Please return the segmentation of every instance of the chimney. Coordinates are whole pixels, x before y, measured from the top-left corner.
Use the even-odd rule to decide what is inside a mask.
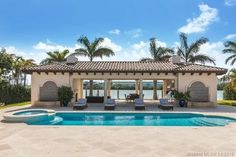
[[[173,55],[173,56],[169,58],[169,61],[173,63],[173,64],[177,64],[181,63],[181,57],[176,55]]]
[[[76,55],[69,55],[66,59],[66,64],[74,64],[79,61],[78,60],[75,56]]]

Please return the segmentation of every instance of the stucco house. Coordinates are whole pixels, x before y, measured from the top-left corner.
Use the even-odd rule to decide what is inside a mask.
[[[167,89],[168,84],[173,83],[176,90],[184,92],[189,90],[191,95],[191,100],[197,104],[208,105],[212,105],[216,104],[217,98],[217,75],[221,75],[226,73],[227,69],[211,66],[196,64],[187,64],[181,63],[180,58],[176,56],[172,57],[169,61],[161,62],[120,61],[78,61],[74,56],[69,56],[66,62],[48,64],[35,66],[24,69],[24,72],[32,75],[31,80],[32,87],[31,88],[31,99],[32,105],[42,104],[42,103],[46,104],[50,102],[56,102],[57,98],[57,88],[63,85],[72,87],[76,98],[71,101],[73,102],[77,99],[83,97],[83,80],[104,80],[104,99],[110,96],[111,88],[111,80],[135,80],[136,82],[135,88],[141,98],[143,94],[143,80],[163,80],[163,94]]]

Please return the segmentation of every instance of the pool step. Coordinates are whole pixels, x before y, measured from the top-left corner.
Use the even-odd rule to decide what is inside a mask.
[[[58,116],[55,116],[55,118],[53,120],[49,121],[49,124],[54,125],[61,123],[63,120],[63,118]]]
[[[192,121],[191,121],[194,125],[201,126],[215,126],[215,124],[209,123],[205,121],[198,118],[192,118]]]
[[[228,122],[224,121],[215,121],[217,120],[202,117],[200,118],[202,119],[198,118],[193,118],[191,122],[196,125],[201,126],[224,126],[228,124]]]
[[[58,116],[56,116],[51,120],[45,120],[40,122],[34,123],[32,124],[35,125],[55,125],[60,124],[63,120],[64,119]]]

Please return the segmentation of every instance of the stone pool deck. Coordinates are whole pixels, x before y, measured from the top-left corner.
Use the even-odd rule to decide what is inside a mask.
[[[136,157],[155,157],[190,156],[236,156],[236,123],[232,123],[224,127],[151,127],[128,127],[110,126],[111,127],[98,126],[29,126],[25,124],[17,124],[0,122],[0,157],[85,157],[117,157],[123,156]],[[181,108],[175,107],[174,112],[191,112],[220,115],[234,117],[236,118],[236,107],[218,106],[215,108]],[[116,110],[121,111],[137,112],[133,110],[133,106],[119,106]],[[97,111],[103,108],[97,104],[89,105],[88,111]],[[154,106],[148,106],[146,112],[150,112],[149,109],[155,109],[154,112],[164,112]],[[10,109],[0,110],[0,119],[4,111],[23,108],[26,107],[17,107]],[[71,111],[71,107],[65,107],[61,108],[53,108],[58,111],[63,110]]]

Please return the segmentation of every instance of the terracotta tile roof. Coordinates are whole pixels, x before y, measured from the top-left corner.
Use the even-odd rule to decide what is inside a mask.
[[[216,67],[202,65],[196,64],[187,64],[189,65],[181,64],[174,64],[171,62],[151,62],[129,61],[92,61],[94,62],[86,61],[79,61],[74,64],[67,64],[66,62],[60,63],[55,63],[30,67],[22,70],[27,73],[38,72],[178,72],[211,72],[219,74],[223,74],[227,72],[227,69],[220,68]]]
[[[189,64],[185,65],[182,65],[175,69],[176,72],[184,72],[182,71],[187,72],[214,72],[218,74],[225,74],[227,71],[227,69],[217,67],[211,66],[202,65],[198,64]]]

